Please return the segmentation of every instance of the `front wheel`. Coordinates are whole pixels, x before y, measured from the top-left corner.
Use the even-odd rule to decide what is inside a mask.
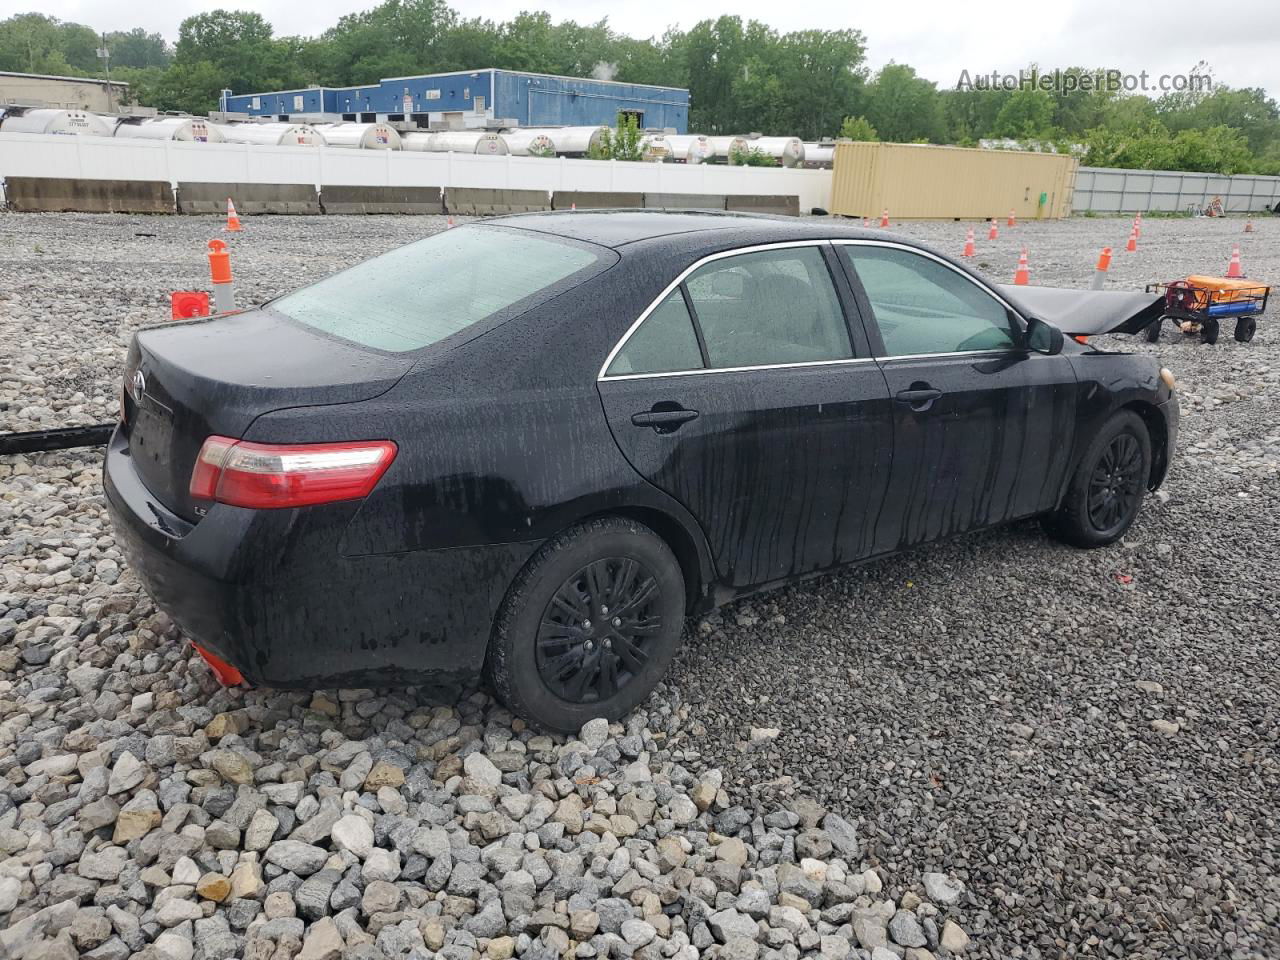
[[[1235,339],[1239,342],[1246,343],[1251,342],[1256,332],[1256,318],[1252,317],[1244,317],[1237,320],[1235,325],[1234,334]]]
[[[1042,521],[1045,530],[1056,539],[1080,548],[1093,548],[1110,544],[1120,539],[1135,520],[1145,496],[1152,460],[1151,442],[1145,423],[1133,411],[1121,411],[1109,420],[1097,434],[1076,468],[1061,506]]]
[[[500,699],[515,713],[539,728],[570,733],[595,717],[618,720],[648,696],[668,668],[679,646],[685,611],[685,584],[679,563],[666,543],[642,523],[622,518],[602,518],[572,527],[542,546],[514,582],[498,614],[486,662],[486,673]]]
[[[1153,343],[1158,342],[1163,322],[1163,318],[1158,318],[1146,327],[1145,334],[1146,341]]]
[[[1200,342],[1212,345],[1218,342],[1220,331],[1220,325],[1217,319],[1210,318],[1202,321],[1200,328]]]

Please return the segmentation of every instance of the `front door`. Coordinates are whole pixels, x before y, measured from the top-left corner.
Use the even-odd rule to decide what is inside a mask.
[[[894,456],[887,501],[876,533],[877,553],[1046,511],[1055,506],[1069,461],[1075,421],[1076,378],[1070,360],[1065,355],[1047,356],[1025,348],[1022,322],[994,293],[945,261],[912,248],[871,241],[837,243],[869,321],[867,331],[886,378],[894,409]]]
[[[701,523],[724,581],[738,588],[759,585],[867,556],[873,551],[874,520],[885,496],[892,442],[890,402],[885,381],[858,328],[852,338],[830,269],[840,269],[826,243],[808,243],[716,256],[703,263],[655,305],[610,357],[598,386],[615,440],[638,472],[681,502]]]

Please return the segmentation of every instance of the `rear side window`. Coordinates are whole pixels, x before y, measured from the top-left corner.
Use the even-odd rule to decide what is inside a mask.
[[[416,350],[438,342],[474,324],[525,302],[531,308],[540,295],[551,296],[559,284],[599,262],[599,255],[588,248],[526,231],[472,226],[448,230],[376,257],[271,302],[271,308],[301,323],[364,346],[391,352]]]
[[[677,288],[654,309],[628,340],[606,371],[606,375],[648,374],[700,369],[703,365],[694,327],[681,291]]]
[[[716,260],[696,270],[686,282],[711,368],[770,365],[846,359],[853,357],[848,332],[821,250],[813,245],[748,253]]]
[[[902,249],[852,244],[840,248],[851,263],[870,302],[887,357],[1011,348],[1015,345],[1008,308],[954,269],[927,257]]]

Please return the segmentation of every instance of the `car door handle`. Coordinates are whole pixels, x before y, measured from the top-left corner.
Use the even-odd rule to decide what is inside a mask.
[[[900,391],[894,395],[898,402],[910,405],[912,409],[921,412],[928,410],[932,405],[934,401],[938,399],[943,395],[941,391],[935,388],[924,386],[914,387],[913,388]]]
[[[649,426],[660,432],[668,432],[698,417],[698,411],[680,408],[668,410],[653,410],[634,414],[631,418],[633,424],[639,426]]]

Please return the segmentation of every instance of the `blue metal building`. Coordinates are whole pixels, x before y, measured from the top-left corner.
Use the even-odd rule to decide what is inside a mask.
[[[302,117],[370,121],[399,120],[467,127],[506,122],[526,126],[614,124],[619,111],[636,115],[642,128],[673,128],[679,133],[687,133],[689,94],[685,89],[495,69],[385,79],[376,84],[339,88],[326,87],[237,95],[225,90],[220,109],[286,120]]]

